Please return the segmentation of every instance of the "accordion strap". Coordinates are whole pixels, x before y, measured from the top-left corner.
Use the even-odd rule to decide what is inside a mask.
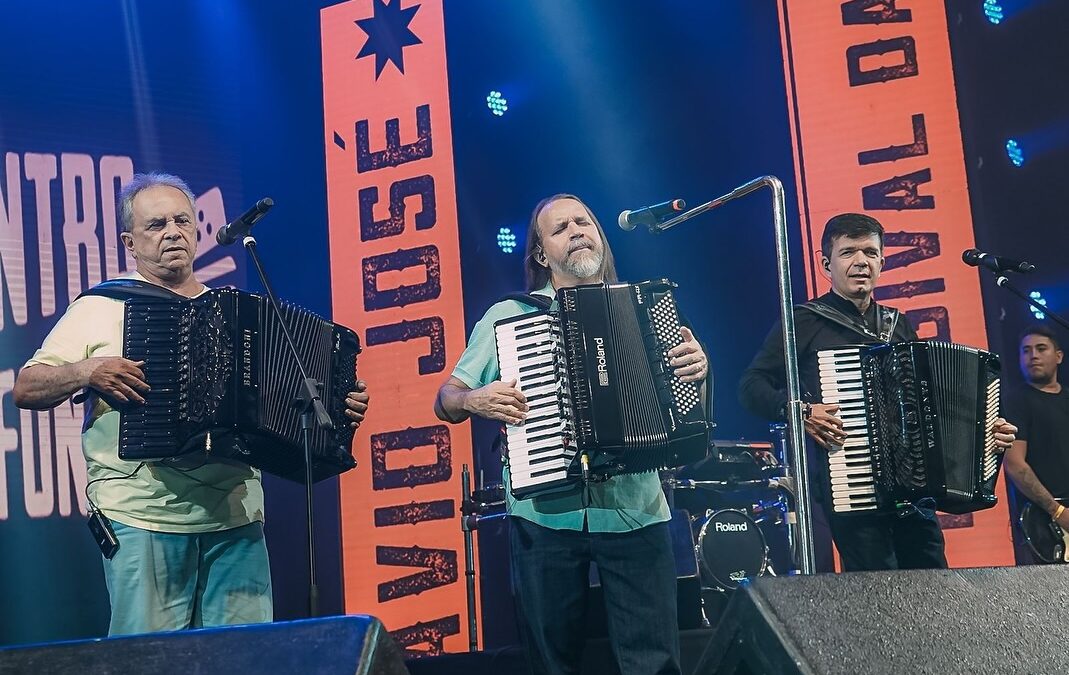
[[[890,343],[899,319],[900,313],[897,309],[881,305],[876,305],[878,334],[874,332],[860,320],[850,317],[836,309],[816,300],[813,300],[797,306],[798,308],[807,310],[836,323],[851,329],[868,338],[877,340],[884,343]]]
[[[550,310],[554,298],[539,294],[520,292],[514,292],[503,296],[499,301],[511,300],[537,308],[546,311]]]
[[[123,301],[134,298],[145,297],[165,300],[186,299],[181,295],[173,292],[161,286],[137,279],[123,278],[105,281],[81,293],[78,298],[89,296],[101,296]]]

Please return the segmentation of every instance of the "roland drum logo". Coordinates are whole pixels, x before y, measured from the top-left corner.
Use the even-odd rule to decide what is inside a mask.
[[[719,521],[715,523],[715,528],[717,532],[744,532],[748,530],[748,524],[744,522],[742,523],[727,523]]]
[[[595,349],[595,353],[597,365],[598,381],[600,386],[607,387],[609,383],[609,378],[607,370],[607,362],[605,349],[604,338],[600,337],[594,337]]]

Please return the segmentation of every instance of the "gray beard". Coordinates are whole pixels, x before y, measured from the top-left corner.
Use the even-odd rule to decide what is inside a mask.
[[[569,256],[562,267],[571,275],[580,279],[586,279],[595,276],[601,267],[604,255],[588,250],[588,252],[574,257]]]

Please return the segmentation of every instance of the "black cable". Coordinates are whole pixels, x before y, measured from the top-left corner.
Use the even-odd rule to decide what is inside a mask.
[[[84,488],[86,499],[91,511],[99,513],[99,509],[89,496],[89,487],[96,483],[116,480],[129,479],[135,476],[147,463],[142,460],[134,470],[129,473],[105,478],[99,478],[89,481]]]
[[[190,473],[204,467],[207,463],[207,459],[199,465],[188,469],[184,469],[174,466],[170,466],[166,464],[162,464],[161,467],[183,474],[186,478],[203,486],[212,489],[225,493],[229,493],[231,491],[203,481],[197,478]]]
[[[98,478],[88,482],[85,487],[85,495],[91,511],[99,511],[99,509],[89,496],[89,487],[95,483],[133,478],[142,468],[146,466],[147,462],[141,461],[134,470],[126,474],[104,478]],[[207,464],[206,460],[199,465],[188,469],[184,469],[162,463],[160,466],[182,474],[190,480],[199,484],[199,485],[225,493],[229,491],[201,480],[189,473],[203,467]]]

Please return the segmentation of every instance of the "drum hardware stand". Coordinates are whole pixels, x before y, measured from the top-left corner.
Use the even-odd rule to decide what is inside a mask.
[[[276,297],[269,282],[268,277],[256,250],[256,240],[250,235],[246,235],[242,242],[254,264],[271,306],[278,319],[288,348],[296,362],[301,380],[297,394],[293,402],[293,408],[300,414],[302,438],[304,453],[308,546],[307,553],[309,573],[308,609],[310,618],[318,617],[318,589],[316,579],[313,503],[313,488],[311,442],[311,433],[313,428],[329,430],[335,427],[320,398],[320,383],[309,376],[297,350],[291,333]]]
[[[776,527],[785,526],[784,530],[787,536],[788,550],[793,560],[795,553],[791,536],[790,519],[792,515],[790,501],[793,496],[793,489],[790,485],[790,477],[769,480],[770,488],[777,490],[778,494],[777,498],[771,503],[776,517],[771,524]],[[772,561],[768,555],[769,547],[766,541],[766,565],[765,574],[774,577],[779,576]],[[763,502],[755,506],[762,506],[762,515],[753,519],[759,525],[769,521],[769,517],[764,514]]]
[[[793,560],[798,561],[795,526],[797,522],[797,515],[795,508],[797,497],[793,479],[789,475],[779,479],[779,486],[785,493],[786,507],[785,514],[788,549]],[[773,444],[781,449],[781,452],[785,458],[788,451],[787,443],[788,439],[786,425],[782,423],[769,424],[769,433],[774,439]],[[796,574],[798,569],[789,570],[789,574]]]
[[[651,224],[648,229],[653,233],[661,232],[683,222],[764,187],[771,188],[772,197],[781,321],[782,325],[788,399],[786,406],[788,429],[789,458],[785,457],[783,463],[794,479],[797,494],[794,501],[795,515],[788,528],[794,529],[798,547],[798,563],[802,575],[815,573],[815,559],[807,453],[803,433],[803,404],[799,377],[789,260],[789,248],[785,209],[785,194],[781,181],[774,176],[764,176],[752,180],[726,194],[660,223]]]
[[[469,636],[469,651],[474,652],[478,650],[476,599],[476,577],[474,555],[474,532],[478,529],[479,521],[505,517],[508,513],[482,515],[486,508],[503,504],[504,498],[500,500],[480,501],[475,500],[471,487],[471,477],[468,465],[462,465],[461,483],[462,489],[461,514],[461,528],[463,533],[465,549],[465,578]],[[483,475],[480,470],[478,496],[484,499],[487,494],[484,486]]]
[[[473,531],[478,527],[478,514],[471,497],[471,478],[468,465],[464,464],[462,468],[461,482],[462,484],[461,521],[465,550],[465,571],[466,593],[469,630],[469,652],[475,652],[478,648],[477,623],[476,609]]]
[[[729,490],[752,487],[776,490],[788,490],[787,485],[791,479],[785,477],[775,477],[773,478],[735,481],[719,480],[667,479],[661,481],[665,487],[691,489]]]

